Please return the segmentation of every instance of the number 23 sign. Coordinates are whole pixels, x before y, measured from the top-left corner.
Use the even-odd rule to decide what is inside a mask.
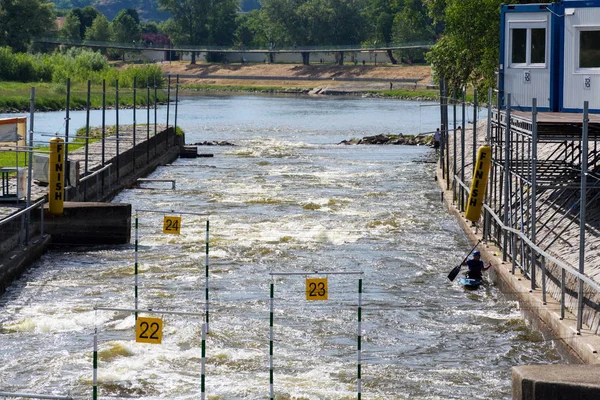
[[[328,300],[328,285],[327,278],[306,278],[306,300]]]
[[[136,342],[148,343],[155,344],[161,344],[162,340],[162,334],[163,322],[161,318],[138,317],[136,324]]]

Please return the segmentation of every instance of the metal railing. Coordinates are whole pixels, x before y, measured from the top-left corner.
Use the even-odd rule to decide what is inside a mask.
[[[24,393],[23,393],[0,392],[0,397],[6,397],[23,398],[44,399],[67,400],[73,400],[73,398],[69,396],[49,395],[32,394]]]
[[[96,190],[96,201],[100,201],[100,191],[104,197],[105,192],[105,178],[104,171],[108,170],[108,191],[112,186],[112,176],[111,171],[112,163],[110,163],[82,178],[80,178],[79,183],[84,185],[84,190],[83,201],[87,201],[88,180],[94,177],[96,178],[95,186]],[[103,178],[100,180],[100,176]]]
[[[44,212],[43,205],[46,199],[41,199],[33,204],[29,206],[0,220],[0,229],[6,229],[2,227],[16,219],[21,217],[21,227],[18,232],[18,244],[20,245],[24,244],[27,245],[31,235],[32,229],[30,229],[30,225],[32,224],[31,211],[39,207],[40,209],[40,234],[44,236],[43,219]],[[23,233],[25,233],[24,237],[23,239]]]

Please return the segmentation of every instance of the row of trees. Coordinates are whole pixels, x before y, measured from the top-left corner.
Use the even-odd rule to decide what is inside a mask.
[[[136,10],[123,10],[110,22],[99,12],[92,7],[71,10],[66,17],[65,23],[58,34],[73,39],[120,42],[125,43],[138,42],[142,32],[166,33],[176,46],[229,46],[273,48],[296,46],[321,46],[413,42],[439,40],[434,48],[426,57],[439,75],[444,77],[456,88],[470,83],[483,88],[494,84],[494,69],[498,66],[500,5],[508,0],[261,0],[262,8],[248,13],[238,13],[239,0],[158,0],[161,8],[172,16],[169,20],[159,23],[141,23]],[[24,51],[32,37],[56,33],[52,5],[45,0],[0,0],[0,45],[7,45],[18,51]],[[387,53],[392,64],[399,57],[419,61],[424,59],[423,54],[413,52],[393,53]],[[535,2],[540,0],[509,0],[508,2]]]
[[[124,43],[139,42],[141,33],[167,33],[175,45],[206,46],[232,46],[260,48],[347,45],[366,43],[372,46],[394,42],[432,42],[441,31],[441,26],[435,27],[424,0],[262,0],[262,8],[248,13],[239,13],[239,0],[157,0],[162,8],[173,17],[161,23],[141,23],[136,11],[131,9],[123,10],[110,22],[101,13],[91,6],[73,9],[67,13],[64,24],[58,33],[62,37],[78,40],[111,41]],[[422,53],[412,51],[400,55],[414,61],[424,61]],[[396,55],[390,51],[388,55],[392,63],[396,63]]]

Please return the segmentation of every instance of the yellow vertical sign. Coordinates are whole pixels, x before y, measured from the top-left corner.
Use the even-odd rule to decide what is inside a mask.
[[[173,216],[164,216],[163,227],[163,233],[168,234],[180,234],[181,224],[181,217]]]
[[[469,197],[465,214],[465,218],[474,222],[478,221],[481,215],[486,188],[491,165],[491,146],[481,146],[478,151]]]
[[[162,319],[158,318],[142,317],[138,317],[136,323],[136,342],[156,344],[161,344],[162,340],[162,335],[163,323]]]
[[[328,285],[327,278],[306,278],[306,300],[328,300]]]
[[[49,212],[54,215],[62,215],[64,208],[64,176],[65,172],[64,147],[64,141],[60,138],[52,138],[50,142],[49,171],[49,186],[48,190]]]

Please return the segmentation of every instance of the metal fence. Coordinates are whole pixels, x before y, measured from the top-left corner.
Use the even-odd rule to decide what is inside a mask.
[[[600,284],[589,273],[597,273],[599,251],[594,243],[586,238],[597,237],[600,214],[600,176],[593,171],[600,166],[600,151],[595,143],[600,140],[600,124],[591,125],[587,102],[583,106],[583,114],[566,114],[567,122],[540,123],[535,98],[531,112],[511,115],[510,94],[505,108],[491,110],[491,92],[488,101],[488,128],[485,136],[477,138],[477,131],[473,129],[472,136],[473,152],[464,129],[448,129],[448,104],[463,105],[463,127],[466,102],[455,95],[442,100],[442,150],[439,161],[442,171],[453,194],[453,202],[459,211],[464,211],[470,189],[470,176],[476,144],[486,144],[492,147],[493,160],[482,218],[473,226],[481,232],[484,240],[495,243],[502,250],[502,260],[512,263],[512,273],[521,272],[530,282],[531,291],[540,290],[545,305],[549,295],[560,303],[560,317],[564,320],[567,309],[577,316],[577,333],[582,331],[584,323],[597,334],[600,327]],[[539,125],[543,127],[543,132],[538,132]]]

